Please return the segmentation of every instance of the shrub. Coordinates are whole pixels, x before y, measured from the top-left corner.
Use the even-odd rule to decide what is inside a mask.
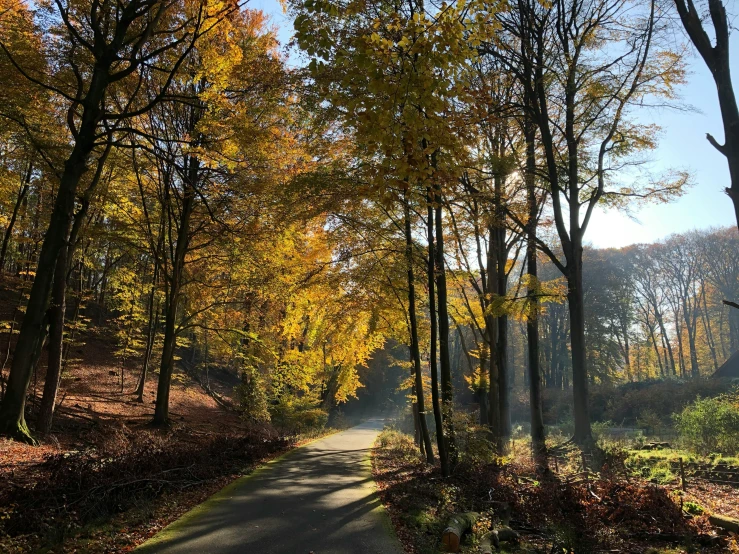
[[[648,434],[652,434],[659,431],[663,426],[662,418],[650,408],[643,408],[641,411],[637,419],[637,426]]]
[[[695,502],[690,501],[686,501],[683,506],[683,509],[688,513],[696,516],[700,516],[705,513],[705,509],[699,504]]]
[[[613,422],[609,421],[605,421],[601,422],[597,421],[592,423],[592,433],[595,437],[599,439],[604,437],[608,435],[608,430],[615,426]]]
[[[283,432],[289,434],[309,434],[321,431],[326,425],[328,421],[328,412],[318,407],[312,402],[306,399],[300,398],[289,398],[280,400],[277,404],[270,407],[270,411],[272,423]]]
[[[677,429],[682,439],[689,447],[702,454],[707,454],[715,452],[731,455],[739,453],[739,391],[714,398],[699,398],[674,417]]]
[[[418,462],[420,459],[420,451],[414,442],[413,437],[395,428],[385,428],[378,437],[376,445],[382,448],[393,452],[394,457],[406,461]]]
[[[660,432],[669,426],[673,414],[680,412],[689,404],[699,397],[705,398],[718,396],[730,388],[729,380],[722,379],[694,379],[686,381],[671,379],[627,383],[617,386],[606,384],[591,385],[588,404],[592,422],[610,421],[616,426],[648,428],[652,432]],[[542,392],[544,419],[547,425],[565,424],[572,421],[572,389],[561,390],[545,388]],[[518,387],[513,390],[511,396],[511,416],[513,422],[527,422],[530,417],[527,388]]]
[[[236,386],[234,391],[243,419],[248,422],[256,424],[269,422],[271,418],[268,408],[268,402],[263,378],[257,369],[253,367],[247,367],[243,369],[242,379],[242,383]]]
[[[716,397],[727,390],[727,383],[719,379],[697,379],[688,381],[671,380],[628,383],[613,389],[611,394],[602,404],[606,405],[604,417],[623,425],[629,425],[638,424],[639,419],[646,420],[644,412],[648,408],[650,424],[655,425],[658,419],[665,423],[669,423],[672,414],[677,413],[699,397]]]

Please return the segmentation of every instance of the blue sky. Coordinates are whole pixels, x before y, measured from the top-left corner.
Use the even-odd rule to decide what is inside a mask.
[[[642,119],[652,121],[663,127],[658,149],[650,156],[654,170],[676,168],[686,169],[691,172],[694,184],[683,197],[669,204],[647,206],[632,215],[633,219],[614,210],[595,212],[587,238],[596,247],[617,247],[638,242],[653,242],[674,233],[709,227],[735,225],[736,221],[731,202],[723,191],[729,184],[729,173],[725,158],[714,149],[704,137],[707,132],[712,134],[719,142],[723,143],[723,131],[715,86],[709,71],[696,55],[689,60],[690,74],[681,92],[683,102],[696,108],[699,112],[665,110],[640,113]],[[732,37],[732,70],[737,73],[736,61],[739,50],[736,38]]]
[[[650,155],[651,169],[656,173],[674,168],[691,171],[694,185],[679,199],[668,204],[648,205],[627,215],[616,210],[596,210],[586,235],[586,241],[596,247],[618,247],[640,242],[654,242],[675,233],[698,229],[736,224],[731,203],[723,191],[729,184],[729,174],[725,159],[705,140],[705,133],[710,132],[719,142],[723,142],[723,133],[715,87],[712,79],[702,60],[692,57],[689,61],[688,83],[681,90],[682,101],[699,111],[651,110],[640,114],[641,120],[654,122],[663,127],[658,149]],[[248,7],[261,10],[269,15],[284,45],[292,35],[292,21],[283,12],[278,0],[252,0]],[[738,40],[733,36],[732,50],[734,75],[739,71],[736,62],[739,53]]]

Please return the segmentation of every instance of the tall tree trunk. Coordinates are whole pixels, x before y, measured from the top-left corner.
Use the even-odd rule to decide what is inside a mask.
[[[622,332],[624,339],[624,359],[625,369],[628,377],[631,382],[631,353],[628,329],[628,325],[623,317],[621,325]]]
[[[69,236],[65,238],[65,245],[60,251],[55,270],[52,294],[52,304],[49,310],[49,336],[47,372],[39,412],[38,431],[45,434],[51,431],[57,396],[63,368],[64,352],[64,321],[66,313],[66,302],[67,282],[72,270],[74,255],[80,240],[80,234],[89,208],[91,196],[97,187],[102,175],[105,163],[110,152],[111,144],[109,143],[97,163],[97,169],[87,189],[81,197],[81,206],[79,210],[74,216]]]
[[[27,427],[24,416],[26,395],[33,372],[41,352],[40,344],[44,340],[46,332],[46,315],[50,302],[52,283],[59,254],[66,244],[71,228],[77,186],[86,167],[87,158],[92,149],[92,143],[89,148],[83,148],[79,140],[65,166],[53,212],[43,243],[26,310],[15,349],[6,392],[0,411],[0,432],[25,442],[34,442]]]
[[[508,348],[508,335],[507,331],[508,323],[508,318],[504,314],[497,318],[498,328],[497,346],[496,351],[498,358],[498,368],[499,384],[498,388],[499,396],[499,408],[500,414],[499,418],[500,424],[501,438],[505,441],[510,437],[511,431],[510,397],[510,381],[508,360],[507,356]]]
[[[507,336],[510,337],[510,346],[507,351],[508,352],[507,361],[507,366],[509,369],[508,378],[509,376],[509,390],[515,388],[516,384],[516,376],[517,358],[516,360],[517,346],[516,336],[514,333],[514,328],[511,320],[507,319]]]
[[[159,286],[160,268],[164,249],[165,229],[165,210],[161,209],[160,215],[157,240],[154,249],[152,263],[153,267],[151,289],[149,293],[147,308],[147,322],[146,341],[142,369],[135,393],[137,402],[143,403],[146,382],[159,323],[159,302],[156,298],[156,292]],[[139,185],[142,204],[145,208],[146,195],[143,188]],[[148,212],[144,211],[148,222]]]
[[[705,286],[702,286],[701,296],[702,300],[703,308],[701,311],[701,316],[709,347],[713,363],[713,371],[716,371],[719,367],[715,342],[712,330],[709,316],[705,290]]]
[[[43,434],[49,433],[51,429],[61,373],[63,352],[63,334],[66,305],[66,287],[68,246],[65,246],[59,254],[55,270],[51,305],[49,309],[49,341],[47,370],[37,424],[37,430]]]
[[[156,405],[153,421],[154,425],[165,425],[169,423],[169,399],[172,373],[174,368],[174,354],[176,347],[177,334],[176,329],[178,308],[181,295],[181,289],[184,283],[184,274],[185,260],[189,246],[190,221],[195,201],[195,188],[199,172],[199,159],[189,155],[187,159],[188,167],[187,176],[184,182],[185,189],[183,193],[183,198],[179,226],[177,230],[176,244],[172,264],[172,271],[170,276],[165,276],[166,285],[165,319],[162,353],[157,389]]]
[[[667,355],[669,359],[669,366],[674,377],[677,373],[675,360],[672,348],[663,319],[662,313],[655,302],[653,306],[655,310],[655,314],[659,327],[661,336],[665,342],[665,346],[667,351]]]
[[[660,370],[660,374],[664,377],[665,375],[665,369],[662,362],[662,358],[660,354],[658,345],[656,341],[655,331],[653,325],[649,325],[650,338],[654,349],[655,354],[657,358],[658,364]]]
[[[495,244],[494,252],[497,269],[495,274],[496,280],[491,274],[489,282],[491,290],[501,298],[507,295],[507,277],[506,270],[508,254],[505,238],[506,236],[504,198],[504,177],[500,172],[496,172],[494,179],[494,223],[491,228],[490,242]],[[507,330],[508,324],[506,315],[502,312],[497,318],[497,338],[495,352],[497,357],[499,426],[501,444],[505,443],[511,432],[508,365],[507,352]],[[502,160],[505,154],[505,142],[497,137],[497,154]]]
[[[441,187],[437,185],[435,189],[436,197],[435,217],[436,237],[436,279],[438,303],[439,349],[440,356],[442,409],[444,428],[450,467],[454,468],[457,464],[458,456],[453,418],[453,390],[449,352],[449,321],[447,303],[447,296],[446,273],[444,254],[443,221],[443,211]]]
[[[437,439],[437,445],[441,466],[442,474],[445,478],[450,475],[449,460],[445,440],[443,425],[443,417],[440,403],[439,392],[437,357],[437,336],[438,332],[435,299],[435,266],[434,243],[434,214],[430,194],[427,194],[427,225],[428,259],[427,273],[428,281],[428,293],[430,324],[430,354],[429,359],[430,367],[432,400]]]
[[[696,316],[695,312],[698,307],[693,306],[692,316],[688,309],[687,299],[683,297],[683,312],[688,338],[688,343],[691,368],[691,376],[696,379],[699,375],[699,370],[695,338],[696,330]]]
[[[484,339],[487,343],[489,352],[488,367],[488,423],[496,451],[500,452],[502,447],[502,440],[500,398],[499,362],[500,358],[498,351],[498,327],[496,318],[487,309],[490,303],[490,298],[485,303],[486,311],[484,316],[485,326],[485,334]],[[490,237],[487,254],[488,297],[496,289],[498,281],[497,242],[494,238],[496,233],[491,225],[488,233]]]
[[[155,413],[153,420],[154,425],[165,425],[169,423],[169,413],[168,413],[171,378],[173,372],[174,356],[176,345],[176,325],[177,305],[179,301],[179,286],[171,282],[167,289],[167,300],[165,304],[165,313],[164,336],[157,390]]]
[[[719,317],[719,343],[721,347],[721,354],[722,360],[726,360],[728,356],[727,356],[725,335],[724,330],[724,323],[725,313],[723,309],[721,309]]]
[[[413,364],[416,399],[418,414],[418,421],[427,462],[432,464],[434,460],[430,437],[425,416],[424,393],[421,369],[420,350],[418,338],[414,269],[413,242],[411,227],[409,198],[406,190],[404,197],[404,224],[406,247],[406,254],[408,289],[408,310],[411,336],[410,351]]]
[[[571,256],[568,262],[568,303],[570,315],[570,329],[572,364],[572,374],[574,409],[574,422],[575,426],[574,441],[581,445],[592,442],[592,436],[588,405],[588,382],[585,337],[585,325],[582,268],[582,247],[579,241],[573,237],[573,246]]]
[[[87,168],[87,162],[96,145],[98,126],[103,114],[101,106],[109,77],[108,73],[109,65],[101,64],[95,66],[85,98],[80,103],[82,113],[78,127],[74,145],[64,165],[54,206],[39,257],[37,267],[16,346],[8,382],[8,386],[0,411],[0,433],[29,442],[35,442],[31,436],[25,420],[25,409],[26,395],[46,332],[46,314],[50,303],[53,278],[59,253],[70,233],[79,183]],[[112,58],[106,63],[113,64]]]
[[[538,215],[538,205],[535,186],[536,163],[535,154],[535,131],[533,125],[527,122],[525,129],[526,137],[526,183],[528,218],[527,229],[526,258],[528,281],[527,293],[530,308],[526,322],[528,372],[532,446],[535,461],[539,467],[546,467],[546,451],[541,390],[542,376],[541,378],[539,351],[539,321],[540,309],[536,244],[536,239]]]
[[[33,159],[31,159],[26,172],[15,203],[13,209],[11,216],[5,231],[3,238],[2,246],[0,250],[0,272],[4,271],[7,251],[18,214],[30,188],[30,183],[33,171]]]
[[[143,365],[135,393],[137,402],[143,403],[145,398],[143,398],[148,371],[153,349],[154,342],[156,335],[156,328],[158,324],[158,306],[155,306],[155,299],[157,284],[158,268],[156,263],[154,270],[154,274],[151,289],[149,295],[147,307],[148,309],[146,337],[146,342],[143,360]]]

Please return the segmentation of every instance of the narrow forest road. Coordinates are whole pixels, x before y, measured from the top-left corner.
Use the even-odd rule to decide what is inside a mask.
[[[138,549],[139,553],[186,554],[204,553],[223,554],[397,554],[402,554],[403,550],[392,530],[389,519],[376,494],[370,466],[370,450],[383,424],[381,420],[373,420],[343,432],[329,436],[297,449],[234,483],[166,528]]]

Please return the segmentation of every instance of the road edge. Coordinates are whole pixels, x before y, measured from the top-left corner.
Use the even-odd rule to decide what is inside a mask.
[[[157,547],[162,543],[176,535],[181,528],[191,523],[221,502],[230,498],[231,492],[242,484],[270,469],[275,464],[285,459],[309,445],[346,430],[338,430],[300,444],[257,466],[247,474],[237,478],[213,494],[201,503],[193,507],[142,543],[132,549],[138,554],[146,554],[155,552]]]

